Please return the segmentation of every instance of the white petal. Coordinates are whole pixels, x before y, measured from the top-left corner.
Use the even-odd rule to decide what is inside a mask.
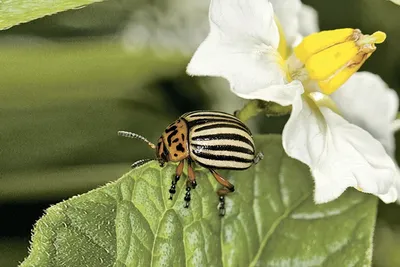
[[[279,44],[279,33],[276,25],[274,21],[274,12],[271,3],[267,0],[212,0],[210,6],[209,16],[211,32],[215,31],[224,36],[224,41],[237,42],[248,45],[261,44],[272,46],[273,48],[277,48]]]
[[[368,131],[373,136],[381,142],[389,154],[393,157],[395,147],[392,123],[396,117],[398,109],[398,97],[395,91],[388,88],[384,81],[377,75],[367,72],[358,72],[353,75],[342,87],[332,94],[332,98],[335,102],[343,116],[350,122]]]
[[[302,36],[306,36],[316,32],[319,32],[318,15],[317,11],[313,8],[310,6],[302,4],[299,15],[299,32]]]
[[[392,2],[398,5],[400,5],[400,0],[389,0]]]
[[[364,192],[376,195],[386,202],[394,202],[397,198],[397,192],[395,188],[395,178],[396,170],[393,161],[385,151],[381,143],[375,139],[367,132],[355,125],[348,122],[328,108],[319,108],[309,99],[298,98],[293,104],[292,113],[283,133],[283,146],[288,155],[301,161],[309,166],[315,181],[315,190],[314,199],[316,203],[324,203],[336,199],[349,187],[354,187]]]
[[[300,44],[304,37],[316,32],[319,32],[318,15],[317,11],[313,8],[310,6],[302,4],[301,7],[300,11],[298,15],[299,24],[298,28],[298,32],[294,39],[293,43],[290,46],[295,47]]]
[[[287,106],[292,104],[296,97],[303,94],[304,90],[303,86],[300,81],[296,80],[286,85],[275,85],[260,89],[247,94],[236,93],[237,95],[243,98],[248,99],[260,99],[266,101],[271,101],[279,104],[283,106]]]
[[[274,11],[282,27],[288,46],[292,46],[299,32],[299,22],[300,24],[299,17],[302,4],[300,0],[270,0],[273,6]]]
[[[396,132],[400,130],[400,119],[397,119],[393,121],[391,127],[392,125],[392,131],[395,132]]]
[[[187,69],[188,74],[202,76],[220,76],[226,78],[230,83],[232,91],[243,98],[257,98],[268,101],[275,101],[282,105],[289,105],[297,92],[297,86],[286,85],[286,74],[283,68],[283,62],[276,49],[279,42],[279,36],[271,4],[266,0],[213,0],[210,7],[210,32],[208,36],[195,53]],[[284,92],[275,89],[280,86]],[[296,86],[296,90],[291,89]]]

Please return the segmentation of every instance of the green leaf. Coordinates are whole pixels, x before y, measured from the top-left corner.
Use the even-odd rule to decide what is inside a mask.
[[[210,266],[370,266],[372,254],[372,235],[375,223],[377,198],[350,189],[335,202],[317,206],[312,201],[313,183],[307,167],[297,161],[287,157],[282,148],[280,136],[269,135],[256,137],[257,148],[265,153],[265,158],[257,165],[244,172],[230,171],[222,174],[235,184],[237,190],[226,198],[226,217],[218,217],[217,205],[218,201],[215,191],[218,186],[208,171],[202,168],[196,168],[198,187],[192,191],[192,201],[189,209],[185,209],[183,198],[185,193],[184,178],[179,181],[176,194],[173,201],[168,200],[170,184],[177,164],[168,164],[162,170],[155,161],[132,170],[117,181],[83,195],[72,198],[49,208],[43,218],[38,221],[34,229],[30,255],[20,266]]]
[[[59,12],[83,7],[86,5],[91,4],[96,2],[100,2],[103,0],[43,0],[39,1],[23,0],[11,0],[7,1],[0,1],[0,29],[6,29],[18,24],[26,22],[49,15],[54,14]]]

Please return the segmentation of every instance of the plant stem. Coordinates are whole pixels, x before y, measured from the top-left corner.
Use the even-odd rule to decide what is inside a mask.
[[[257,115],[259,114],[257,113],[263,112],[266,116],[270,117],[271,116],[281,116],[286,115],[290,113],[292,108],[291,106],[282,106],[276,103],[272,102],[268,102],[260,100],[250,100],[242,109],[235,112],[235,116],[244,122]]]
[[[235,112],[235,116],[239,119],[244,122],[255,116],[260,112],[263,110],[259,107],[259,105],[258,100],[250,100],[250,101],[246,103],[244,107],[242,109]]]

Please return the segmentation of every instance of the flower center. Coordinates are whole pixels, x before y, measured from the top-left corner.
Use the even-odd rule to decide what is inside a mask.
[[[288,69],[291,74],[292,78],[301,80],[303,83],[309,80],[313,80],[325,94],[330,94],[334,92],[358,70],[366,60],[376,49],[375,44],[383,42],[386,37],[385,33],[378,31],[371,35],[363,35],[359,29],[337,29],[339,30],[324,31],[306,36],[298,46],[294,48],[294,57],[288,59]]]

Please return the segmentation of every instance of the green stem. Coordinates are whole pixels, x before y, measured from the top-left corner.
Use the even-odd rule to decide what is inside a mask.
[[[269,102],[261,101],[262,103],[265,115],[269,117],[272,116],[283,116],[291,113],[292,109],[292,106],[282,106],[274,102]]]
[[[235,112],[235,116],[239,119],[244,122],[255,116],[260,112],[263,110],[259,108],[259,104],[258,101],[260,100],[250,100],[242,109]]]
[[[251,100],[240,110],[235,112],[235,116],[244,122],[257,115],[259,114],[257,113],[263,112],[266,116],[270,117],[271,116],[281,116],[289,114],[291,111],[291,106],[282,106],[276,103],[272,102],[268,102],[260,100]]]

